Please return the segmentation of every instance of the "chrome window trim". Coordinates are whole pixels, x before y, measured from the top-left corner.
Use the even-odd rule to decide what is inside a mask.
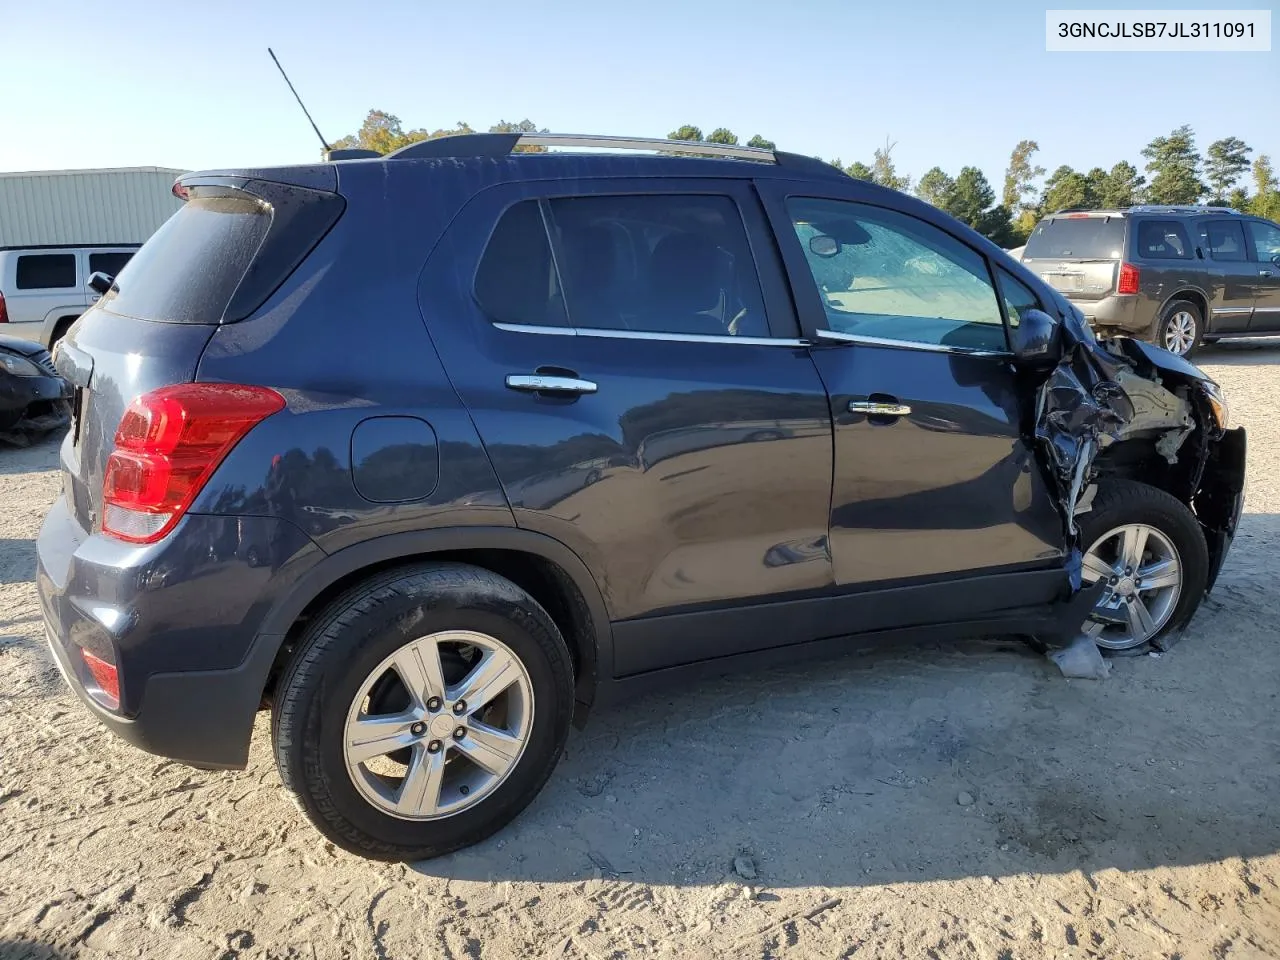
[[[808,346],[808,341],[795,338],[768,338],[709,335],[625,330],[614,330],[598,328],[578,328],[558,326],[547,326],[494,322],[491,326],[507,332],[557,336],[580,336],[611,339],[648,340],[693,343],[718,343],[748,345],[797,347]]]
[[[815,332],[819,338],[875,346],[980,357],[1003,358],[1008,359],[1013,357],[1012,352],[987,350],[976,348],[954,347],[945,345],[877,337],[846,333],[827,329],[819,329]]]

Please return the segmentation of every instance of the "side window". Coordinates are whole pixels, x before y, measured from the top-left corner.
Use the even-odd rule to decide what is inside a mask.
[[[567,326],[564,304],[552,255],[538,201],[528,200],[516,204],[506,210],[497,223],[479,263],[474,288],[476,298],[485,314],[494,322],[548,326]]]
[[[132,257],[133,252],[104,252],[102,253],[90,253],[88,269],[90,274],[97,272],[102,272],[114,278],[119,276],[120,272]]]
[[[1044,309],[1036,295],[1022,282],[1003,269],[997,268],[997,277],[1001,295],[1010,326],[1018,326],[1025,311],[1033,309],[1042,310]]]
[[[1223,221],[1209,221],[1203,227],[1203,238],[1212,258],[1220,262],[1235,262],[1247,260],[1244,234],[1241,222],[1237,220]]]
[[[768,337],[770,333],[758,277],[741,214],[731,197],[707,195],[630,195],[563,198],[549,201],[556,255],[571,325],[582,328],[693,335]]]
[[[1146,220],[1138,224],[1138,256],[1147,259],[1191,259],[1193,255],[1184,225],[1176,221]]]
[[[43,254],[18,256],[16,267],[16,288],[21,289],[42,289],[71,288],[76,286],[76,254],[66,254]]]
[[[943,231],[913,217],[880,208],[850,202],[792,197],[787,205],[798,238],[821,295],[830,327],[837,332],[961,349],[1007,350],[1007,341],[998,300],[984,259],[975,251]]]
[[[1274,224],[1261,221],[1249,221],[1248,225],[1252,235],[1257,254],[1257,259],[1261,262],[1269,262],[1280,255],[1280,228]]]

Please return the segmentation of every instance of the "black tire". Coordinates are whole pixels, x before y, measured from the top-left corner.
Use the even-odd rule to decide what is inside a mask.
[[[1187,358],[1192,355],[1202,342],[1205,321],[1201,309],[1194,303],[1187,300],[1174,300],[1167,305],[1155,326],[1154,338],[1155,344]],[[1194,324],[1194,332],[1189,346],[1184,350],[1174,350],[1169,346],[1170,338],[1170,329],[1176,322],[1190,322]]]
[[[1165,491],[1137,481],[1115,479],[1101,482],[1091,510],[1081,515],[1079,521],[1081,549],[1086,551],[1101,537],[1115,527],[1130,523],[1142,523],[1156,528],[1171,540],[1178,552],[1183,574],[1180,596],[1168,621],[1150,640],[1159,647],[1161,638],[1184,627],[1198,607],[1204,595],[1209,565],[1206,543],[1199,523],[1188,507]],[[1132,653],[1147,649],[1148,644],[1121,652]]]
[[[548,779],[561,754],[568,733],[573,705],[573,670],[569,651],[553,620],[531,596],[510,581],[482,568],[456,563],[428,563],[378,574],[337,598],[307,629],[281,678],[273,706],[272,737],[280,777],[305,814],[327,838],[348,851],[377,860],[408,861],[436,857],[479,842],[505,826],[530,803]],[[365,678],[391,653],[410,641],[447,628],[477,631],[498,639],[521,660],[532,685],[536,707],[527,743],[516,765],[492,793],[456,814],[435,820],[405,820],[379,810],[356,790],[344,762],[343,731],[347,712]]]

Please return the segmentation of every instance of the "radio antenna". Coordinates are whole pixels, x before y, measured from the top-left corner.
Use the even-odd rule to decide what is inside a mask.
[[[325,150],[326,154],[332,149],[326,141],[311,116],[272,49],[268,47],[268,52],[308,120]]]

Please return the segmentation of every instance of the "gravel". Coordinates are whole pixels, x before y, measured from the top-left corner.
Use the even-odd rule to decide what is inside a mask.
[[[498,837],[448,858],[406,867],[362,861],[323,842],[285,797],[271,762],[266,715],[261,716],[246,772],[204,773],[143,754],[105,733],[66,691],[45,650],[33,586],[34,536],[59,486],[54,441],[0,456],[0,957],[315,958],[378,957],[898,957],[1204,957],[1280,955],[1280,742],[1276,735],[1280,665],[1275,626],[1280,617],[1280,346],[1234,343],[1205,350],[1200,362],[1223,383],[1236,419],[1250,429],[1250,504],[1221,580],[1176,648],[1160,658],[1113,659],[1106,681],[1073,682],[1019,641],[980,640],[888,650],[860,657],[739,674],[595,715],[534,805]],[[736,859],[768,864],[768,889],[746,897]]]

